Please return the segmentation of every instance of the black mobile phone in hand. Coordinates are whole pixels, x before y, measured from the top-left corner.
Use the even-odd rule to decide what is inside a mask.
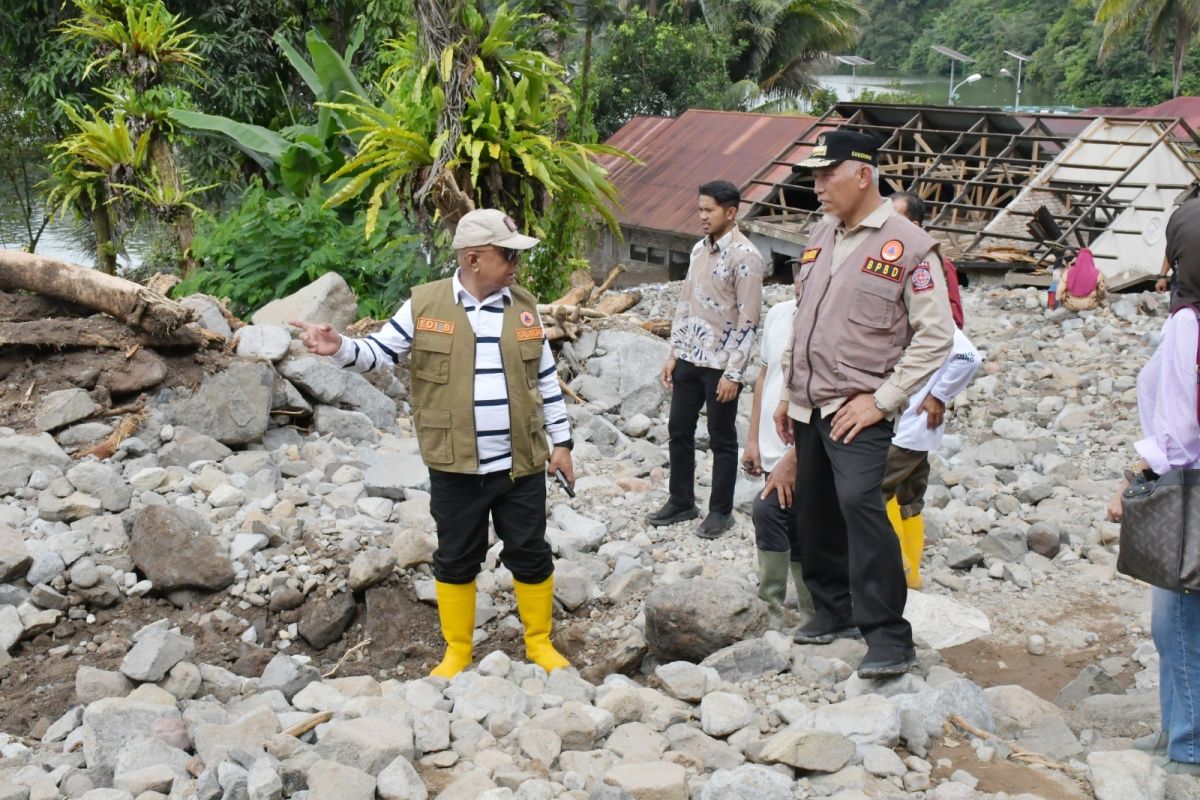
[[[569,498],[575,498],[575,493],[571,487],[564,473],[561,469],[556,469],[554,473],[555,478],[563,490],[565,491]]]

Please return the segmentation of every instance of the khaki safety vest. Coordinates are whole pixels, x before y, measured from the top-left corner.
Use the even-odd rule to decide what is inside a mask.
[[[411,397],[414,425],[422,458],[428,467],[446,472],[475,473],[478,467],[474,406],[476,336],[463,306],[454,296],[451,278],[415,287],[411,296],[414,331],[410,361]],[[538,375],[544,335],[539,323],[534,295],[517,287],[511,287],[512,302],[505,302],[500,349],[507,387],[512,455],[512,476],[519,477],[536,473],[544,468],[550,454],[544,429],[543,401],[538,388]]]
[[[923,257],[937,246],[933,238],[902,216],[892,215],[840,264],[836,273],[832,272],[836,227],[826,220],[815,225],[795,278],[801,293],[794,319],[793,357],[786,376],[791,403],[818,409],[838,399],[875,391],[886,381],[913,336],[904,299],[904,288]]]

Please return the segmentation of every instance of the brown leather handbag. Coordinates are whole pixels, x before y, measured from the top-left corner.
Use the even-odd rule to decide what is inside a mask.
[[[1119,554],[1117,564],[1117,571],[1158,587],[1175,591],[1200,591],[1200,469],[1177,469],[1151,479],[1144,475],[1129,475],[1130,484],[1122,495],[1122,513]]]

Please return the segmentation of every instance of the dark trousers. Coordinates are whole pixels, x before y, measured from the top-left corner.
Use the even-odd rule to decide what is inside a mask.
[[[822,420],[815,411],[811,423],[795,423],[797,478],[794,498],[804,580],[813,598],[817,621],[838,628],[852,622],[862,633],[871,649],[907,654],[913,647],[911,625],[902,617],[907,593],[899,541],[886,515],[881,487],[894,427],[886,420],[860,432],[850,445],[830,439],[833,415]]]
[[[901,518],[908,519],[922,513],[924,505],[924,496],[927,489],[930,475],[930,466],[927,453],[923,451],[916,451],[892,445],[889,451],[885,475],[882,486],[885,501],[895,497],[899,505]]]
[[[511,480],[507,471],[483,475],[451,473],[430,469],[431,500],[430,508],[437,527],[438,545],[433,558],[433,571],[436,579],[445,583],[462,584],[472,582],[479,573],[488,549],[488,520],[490,515],[498,537],[504,543],[499,559],[512,573],[515,579],[524,583],[540,583],[553,573],[552,551],[546,539],[546,484],[543,472]]]
[[[775,490],[765,499],[756,496],[753,504],[752,513],[757,549],[770,552],[789,552],[791,562],[799,562],[801,558],[798,530],[794,522],[794,508],[782,509],[779,504],[779,493]]]
[[[691,506],[695,501],[694,477],[695,469],[695,432],[701,407],[707,407],[707,422],[711,448],[714,457],[709,511],[728,514],[732,512],[737,466],[737,449],[736,417],[739,395],[726,404],[716,400],[717,385],[723,374],[722,370],[697,366],[678,358],[673,375],[673,388],[668,425],[670,468],[669,490],[672,502],[681,506]]]

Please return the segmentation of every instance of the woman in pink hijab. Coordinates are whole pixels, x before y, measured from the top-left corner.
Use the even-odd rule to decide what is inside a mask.
[[[1107,293],[1103,277],[1096,267],[1094,257],[1089,249],[1083,247],[1069,264],[1062,282],[1059,294],[1062,305],[1075,312],[1096,308],[1104,299]]]

